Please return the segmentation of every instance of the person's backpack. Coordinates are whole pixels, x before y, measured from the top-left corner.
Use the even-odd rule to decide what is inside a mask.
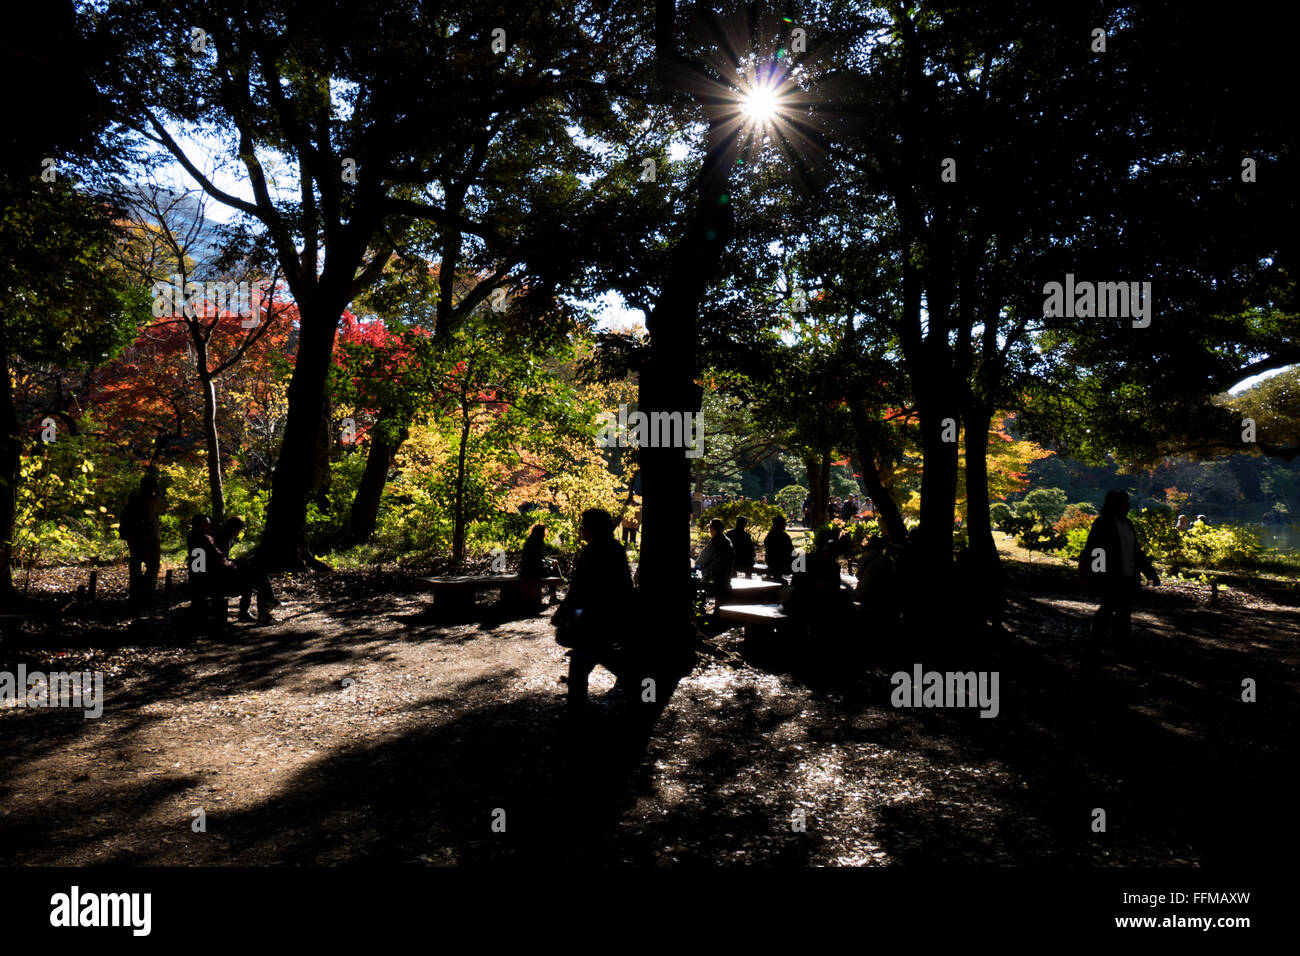
[[[125,540],[135,537],[140,537],[146,533],[145,522],[146,517],[143,503],[138,496],[133,494],[128,498],[119,518],[119,538]]]

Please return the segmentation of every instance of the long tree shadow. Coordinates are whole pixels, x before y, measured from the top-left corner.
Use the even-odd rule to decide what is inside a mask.
[[[653,785],[642,763],[646,743],[676,681],[660,681],[661,704],[599,704],[585,718],[569,719],[554,695],[530,694],[490,704],[400,736],[333,752],[285,781],[273,798],[232,816],[210,815],[208,827],[232,862],[292,865],[513,862],[552,865],[606,860],[603,844],[630,801]],[[145,863],[135,855],[117,862]]]

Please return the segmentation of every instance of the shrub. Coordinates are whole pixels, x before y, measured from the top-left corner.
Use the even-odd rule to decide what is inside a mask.
[[[1067,497],[1065,492],[1058,488],[1041,488],[1029,492],[1015,507],[1016,516],[1033,518],[1038,525],[1049,527],[1062,517],[1067,507]]]
[[[1149,507],[1129,514],[1129,520],[1133,524],[1139,542],[1143,550],[1151,561],[1178,565],[1183,563],[1181,534],[1176,530],[1169,509]]]
[[[1077,506],[1072,504],[1068,506],[1065,512],[1059,520],[1053,524],[1053,529],[1057,535],[1064,537],[1072,530],[1078,528],[1089,529],[1095,519],[1095,515],[1084,512]]]
[[[783,487],[775,494],[775,502],[784,512],[788,518],[797,518],[801,517],[803,499],[808,495],[808,488],[795,484]]]
[[[1256,530],[1248,527],[1229,525],[1211,525],[1202,523],[1193,526],[1182,534],[1182,550],[1186,563],[1217,569],[1240,569],[1254,566],[1262,557],[1264,550]]]
[[[1057,551],[1058,556],[1074,561],[1081,555],[1085,546],[1091,525],[1084,527],[1073,527],[1064,533],[1065,543]]]
[[[998,528],[1005,531],[1005,523],[1012,515],[1012,510],[1005,502],[997,502],[990,505],[989,512],[991,523]]]
[[[1051,527],[1042,525],[1035,522],[1029,529],[1021,533],[1015,540],[1020,546],[1032,551],[1058,550],[1065,542],[1065,538],[1054,531]]]
[[[742,514],[746,517],[750,534],[760,541],[770,529],[774,518],[783,515],[783,509],[779,506],[746,499],[739,499],[716,505],[705,510],[698,521],[698,525],[705,537],[711,520],[717,518],[722,520],[726,529],[734,527],[735,519]]]

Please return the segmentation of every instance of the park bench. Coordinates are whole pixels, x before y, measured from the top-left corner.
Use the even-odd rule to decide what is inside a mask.
[[[557,586],[563,582],[562,577],[524,578],[508,574],[487,574],[422,577],[418,580],[434,593],[435,606],[442,610],[461,610],[474,606],[478,590],[499,590],[503,603],[527,606],[541,606],[543,586],[548,587],[551,600],[555,599]]]
[[[730,591],[716,596],[720,602],[731,604],[760,604],[776,601],[784,584],[778,581],[767,581],[760,578],[749,578],[733,577]]]
[[[771,636],[784,624],[795,620],[783,610],[779,604],[760,603],[762,604],[730,604],[722,605],[717,608],[717,616],[721,619],[735,622],[743,625],[746,640]],[[863,610],[863,605],[859,602],[853,602],[853,611],[860,614]]]
[[[717,613],[719,618],[743,624],[746,640],[772,635],[780,624],[790,619],[778,604],[761,604],[733,604],[718,606]]]

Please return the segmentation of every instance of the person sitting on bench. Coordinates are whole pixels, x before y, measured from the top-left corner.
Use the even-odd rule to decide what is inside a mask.
[[[792,539],[786,531],[786,518],[782,515],[778,515],[773,520],[772,528],[764,539],[765,557],[768,577],[780,578],[791,572],[794,550]]]
[[[791,586],[784,590],[781,605],[788,615],[799,617],[831,617],[843,613],[851,604],[851,594],[843,586],[840,575],[839,559],[850,547],[849,538],[838,533],[829,538],[817,552],[807,556],[806,571],[793,573]]]
[[[855,598],[862,603],[875,609],[884,609],[887,605],[892,606],[893,580],[893,562],[886,552],[884,539],[878,535],[872,535],[867,541],[864,552],[858,564]]]
[[[256,572],[249,568],[244,568],[228,558],[211,533],[211,520],[206,514],[196,514],[192,519],[190,532],[187,536],[188,565],[192,586],[195,590],[195,599],[207,607],[209,598],[220,599],[229,596],[241,596],[241,620],[253,620],[248,611],[252,590],[257,589],[259,618],[263,622],[271,620],[269,579],[263,587]]]
[[[751,535],[745,530],[747,523],[747,518],[742,515],[736,517],[735,527],[726,533],[727,538],[731,541],[735,554],[734,573],[752,574],[756,557],[755,546]]]
[[[519,578],[532,579],[539,579],[553,576],[557,573],[554,565],[545,558],[546,545],[545,538],[545,526],[537,523],[532,528],[522,550],[518,573]]]
[[[711,539],[699,555],[694,568],[700,571],[707,591],[714,594],[730,590],[736,554],[732,543],[723,530],[725,524],[716,517],[709,524]]]
[[[272,620],[271,609],[275,602],[270,581],[255,552],[233,560],[236,567],[240,601],[239,620],[251,623],[254,619],[249,611],[253,592],[257,592],[259,613],[257,619],[265,623]],[[231,516],[224,521],[214,538],[218,550],[229,559],[231,549],[243,532],[246,524],[241,517]]]

